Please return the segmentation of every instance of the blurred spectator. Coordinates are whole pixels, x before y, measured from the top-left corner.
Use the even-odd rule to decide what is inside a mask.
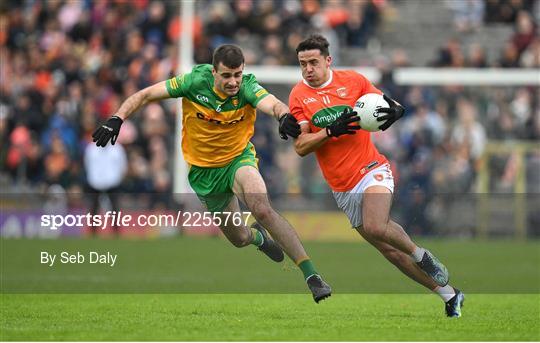
[[[286,63],[285,56],[282,45],[281,38],[275,34],[271,34],[266,37],[264,41],[263,55],[264,57],[261,62],[265,65],[282,65]]]
[[[443,169],[438,171],[442,174],[435,182],[438,194],[442,194],[446,193],[456,195],[470,193],[474,175],[473,167],[469,164],[469,152],[466,144],[462,144],[461,146],[457,146],[451,154],[444,158],[441,162],[444,162],[440,165]]]
[[[431,193],[431,175],[428,157],[424,154],[418,154],[414,159],[411,168],[410,175],[408,175],[406,184],[402,185],[403,191],[407,199],[403,202],[406,215],[404,224],[408,231],[415,235],[427,234],[431,233],[431,227],[427,215],[426,209],[429,202],[429,197]]]
[[[348,8],[346,8],[343,0],[330,0],[326,2],[326,3],[322,11],[323,16],[326,22],[330,27],[335,28],[345,24],[349,18],[349,12]]]
[[[209,16],[205,25],[205,35],[209,37],[209,44],[211,51],[220,45],[231,42],[233,33],[233,26],[232,22],[233,18],[225,2],[212,2],[209,7]]]
[[[69,187],[71,185],[73,176],[70,171],[71,164],[72,162],[65,145],[63,141],[56,131],[51,136],[50,146],[44,157],[45,177],[45,181],[49,184],[58,184],[65,188]]]
[[[519,52],[517,48],[513,42],[507,42],[505,45],[498,63],[498,66],[502,68],[518,68],[519,66]]]
[[[525,88],[519,88],[516,92],[510,104],[510,109],[514,117],[520,132],[523,132],[527,123],[532,116],[532,100],[531,93]]]
[[[522,10],[532,12],[534,6],[537,1],[533,0],[486,0],[486,10],[485,21],[488,23],[498,22],[507,23],[513,23],[516,21],[517,13]]]
[[[26,159],[30,153],[31,143],[30,132],[26,126],[19,124],[11,133],[9,136],[9,140],[10,146],[7,152],[6,164],[8,168],[11,172],[13,176],[19,176],[16,174],[20,174],[19,167],[24,168],[24,164]]]
[[[452,38],[447,41],[445,45],[439,49],[438,54],[435,60],[432,64],[436,67],[463,67],[465,63],[464,59],[464,55],[462,49],[460,41],[456,38]]]
[[[540,37],[536,36],[531,42],[526,50],[522,54],[519,62],[521,67],[528,68],[540,68]]]
[[[166,169],[160,169],[157,173],[153,174],[153,196],[151,200],[151,207],[154,208],[165,209],[169,209],[173,205],[172,200],[171,190],[172,186],[172,182],[171,177],[169,173]]]
[[[492,131],[493,136],[497,137],[497,139],[502,140],[513,140],[518,138],[516,127],[514,120],[509,112],[503,111],[498,117],[495,123],[494,127]]]
[[[448,7],[454,11],[454,26],[458,32],[468,32],[476,30],[482,25],[484,17],[484,13],[485,7],[484,0],[462,0],[456,1],[452,0],[448,0],[447,3]]]
[[[101,196],[106,197],[110,203],[112,211],[119,211],[120,207],[118,201],[120,187],[127,170],[127,160],[125,151],[121,144],[118,143],[114,145],[109,144],[103,148],[98,147],[94,144],[88,144],[84,152],[84,167],[86,175],[87,186],[87,190],[90,200],[90,213],[93,215],[99,213],[100,203],[103,200]],[[118,227],[113,224],[113,228],[117,233]],[[96,234],[96,228],[91,228],[94,234]]]
[[[397,49],[392,51],[391,59],[392,65],[395,68],[407,67],[411,66],[410,60],[408,54],[406,53],[408,52],[403,49]]]
[[[487,57],[486,56],[486,52],[484,48],[481,44],[477,43],[472,43],[474,44],[469,45],[468,56],[467,55],[466,65],[467,67],[476,68],[484,68],[488,67]]]
[[[373,34],[379,20],[379,16],[378,11],[371,1],[349,1],[347,8],[348,15],[346,18],[346,22],[339,24],[339,28],[344,34],[346,46],[365,47],[369,39]]]
[[[457,105],[457,109],[459,118],[457,123],[452,132],[452,138],[454,142],[459,148],[464,150],[459,153],[463,156],[469,156],[474,161],[480,159],[486,144],[486,135],[484,127],[477,121],[478,112],[477,111],[476,105],[468,100],[460,99]]]
[[[134,147],[128,151],[128,170],[124,184],[125,190],[131,193],[142,194],[151,192],[153,187],[152,186],[150,167],[148,161],[144,156],[140,148]]]
[[[168,19],[166,17],[167,11],[166,13],[165,3],[160,1],[152,1],[149,6],[148,11],[144,20],[141,26],[142,35],[147,42],[154,44],[161,47],[167,42],[167,23]]]
[[[83,2],[76,0],[68,0],[60,9],[58,15],[58,20],[60,24],[62,31],[68,32],[78,23],[81,16],[83,12]]]
[[[531,14],[525,11],[520,11],[517,16],[515,27],[515,32],[511,40],[517,49],[519,54],[523,52],[537,35],[536,32],[536,28],[532,18]]]
[[[422,103],[417,106],[416,111],[413,115],[407,117],[403,124],[402,136],[402,141],[415,142],[421,146],[431,149],[442,143],[446,133],[446,124],[441,116],[437,112],[430,110],[427,104]]]

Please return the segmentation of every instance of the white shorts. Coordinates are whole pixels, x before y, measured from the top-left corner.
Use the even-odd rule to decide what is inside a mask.
[[[354,188],[346,192],[333,192],[334,197],[340,209],[344,211],[354,229],[362,225],[362,200],[363,194],[367,188],[377,185],[385,187],[393,193],[394,191],[394,181],[390,167],[387,163],[368,172],[358,183]]]

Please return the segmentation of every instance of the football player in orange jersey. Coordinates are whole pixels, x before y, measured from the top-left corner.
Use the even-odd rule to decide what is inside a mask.
[[[361,129],[360,119],[352,109],[357,99],[368,93],[383,94],[362,75],[352,70],[331,70],[332,57],[328,53],[329,42],[322,35],[312,35],[298,45],[296,50],[302,73],[303,79],[295,85],[290,94],[289,103],[291,114],[287,120],[289,124],[283,133],[295,138],[294,146],[297,153],[302,157],[314,151],[325,178],[332,189],[338,206],[346,213],[352,225],[362,237],[380,251],[385,257],[410,278],[439,294],[446,304],[446,314],[450,317],[459,317],[464,299],[464,293],[448,284],[448,272],[445,266],[430,252],[414,243],[401,226],[390,218],[390,211],[394,186],[392,175],[387,158],[379,153],[370,138],[370,132]],[[384,131],[403,115],[405,109],[399,104],[385,95],[385,99],[389,104],[389,108],[382,108],[377,111],[382,114],[378,119],[381,123],[380,129]],[[301,132],[298,136],[294,130],[289,130],[294,119],[298,122]]]

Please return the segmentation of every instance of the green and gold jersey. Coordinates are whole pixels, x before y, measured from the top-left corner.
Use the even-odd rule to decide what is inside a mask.
[[[256,117],[256,105],[269,94],[263,87],[258,84],[254,75],[250,74],[243,75],[242,83],[236,96],[228,97],[218,92],[214,87],[214,78],[212,74],[212,65],[205,64],[195,66],[190,73],[174,77],[166,81],[167,90],[171,97],[182,97],[183,122],[183,131],[182,148],[185,160],[190,164],[202,167],[220,167],[225,165],[242,153],[254,132],[254,125]]]

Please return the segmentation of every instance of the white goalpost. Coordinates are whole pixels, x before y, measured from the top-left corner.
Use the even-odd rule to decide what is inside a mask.
[[[178,69],[175,74],[181,74],[189,72],[192,68],[194,64],[193,57],[194,47],[192,26],[195,10],[194,1],[188,0],[184,0],[179,7],[179,15],[182,23],[181,36],[179,44],[178,59]],[[175,133],[174,152],[173,190],[174,196],[180,202],[180,194],[185,193],[193,193],[189,185],[187,177],[188,173],[188,168],[183,156],[181,145],[182,137],[182,106],[181,101],[177,101],[177,109]]]

